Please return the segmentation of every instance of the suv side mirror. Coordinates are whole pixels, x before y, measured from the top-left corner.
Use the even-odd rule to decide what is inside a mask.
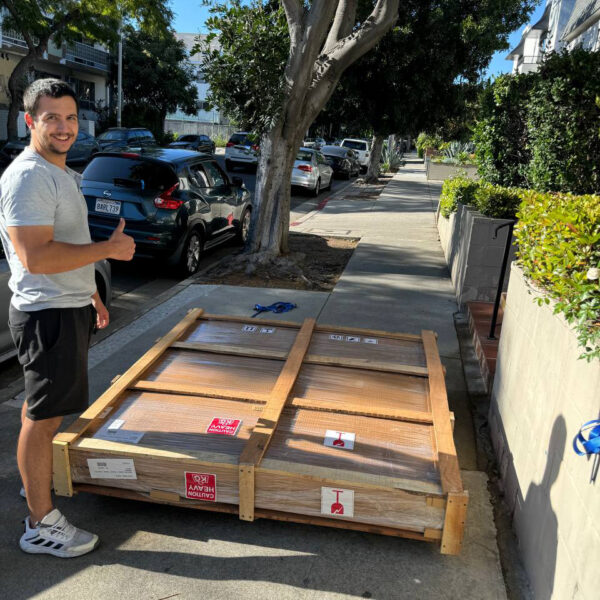
[[[242,178],[238,176],[231,176],[231,182],[233,186],[242,187],[244,183]]]

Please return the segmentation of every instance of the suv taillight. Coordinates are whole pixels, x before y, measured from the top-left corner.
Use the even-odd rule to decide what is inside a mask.
[[[312,172],[312,166],[302,164],[297,167],[299,170],[307,172]]]
[[[235,144],[234,143],[230,141],[231,142],[227,142],[226,147],[233,147]]]
[[[259,146],[257,144],[253,144],[251,147],[252,150],[256,152],[260,151],[259,150]]]
[[[154,199],[154,203],[157,208],[169,210],[176,210],[183,204],[183,200],[176,199],[171,196],[177,188],[180,183],[177,183]]]

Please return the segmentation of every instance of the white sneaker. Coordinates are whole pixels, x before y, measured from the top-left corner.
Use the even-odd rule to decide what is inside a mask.
[[[76,557],[87,553],[95,549],[99,542],[98,536],[71,525],[58,509],[54,509],[43,518],[35,527],[31,526],[29,516],[25,520],[25,532],[20,539],[20,548],[26,553],[46,553],[63,558]]]
[[[19,492],[21,497],[25,499],[26,499],[26,493],[24,487],[21,487],[20,492]]]

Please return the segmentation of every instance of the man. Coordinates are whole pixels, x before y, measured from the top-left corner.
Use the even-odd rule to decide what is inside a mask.
[[[42,79],[32,83],[24,93],[25,121],[31,132],[31,143],[6,170],[0,180],[0,236],[11,271],[9,286],[13,292],[9,315],[9,324],[24,373],[26,400],[23,407],[17,457],[29,509],[19,547],[28,553],[46,553],[65,558],[87,553],[98,545],[98,536],[72,526],[52,503],[52,440],[64,416],[84,411],[88,403],[87,358],[89,343],[94,324],[100,328],[108,326],[109,315],[95,287],[94,262],[103,259],[132,260],[135,248],[134,240],[123,233],[125,222],[122,218],[108,241],[92,244],[87,223],[87,206],[79,188],[80,176],[66,166],[66,155],[78,135],[78,101],[73,91],[65,82],[55,79]]]

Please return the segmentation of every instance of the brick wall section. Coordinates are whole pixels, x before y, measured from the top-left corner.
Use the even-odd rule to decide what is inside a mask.
[[[438,229],[442,246],[450,272],[458,303],[462,310],[468,301],[494,301],[496,295],[508,227],[499,231],[496,240],[493,236],[495,228],[506,221],[488,218],[472,208],[459,204],[457,212],[446,219],[440,214],[438,220]],[[508,267],[503,288],[507,290],[510,271]],[[514,259],[515,248],[513,245],[509,258],[509,264]]]
[[[519,268],[513,265],[505,309],[490,411],[490,425],[507,501],[513,510],[513,525],[517,535],[523,559],[537,600],[549,598],[591,600],[598,599],[598,567],[600,563],[600,472],[595,484],[589,481],[596,461],[575,455],[571,441],[585,421],[600,417],[600,361],[589,363],[578,359],[580,352],[575,335],[561,316],[553,314],[551,305],[538,306],[533,299],[540,294],[531,289]]]

